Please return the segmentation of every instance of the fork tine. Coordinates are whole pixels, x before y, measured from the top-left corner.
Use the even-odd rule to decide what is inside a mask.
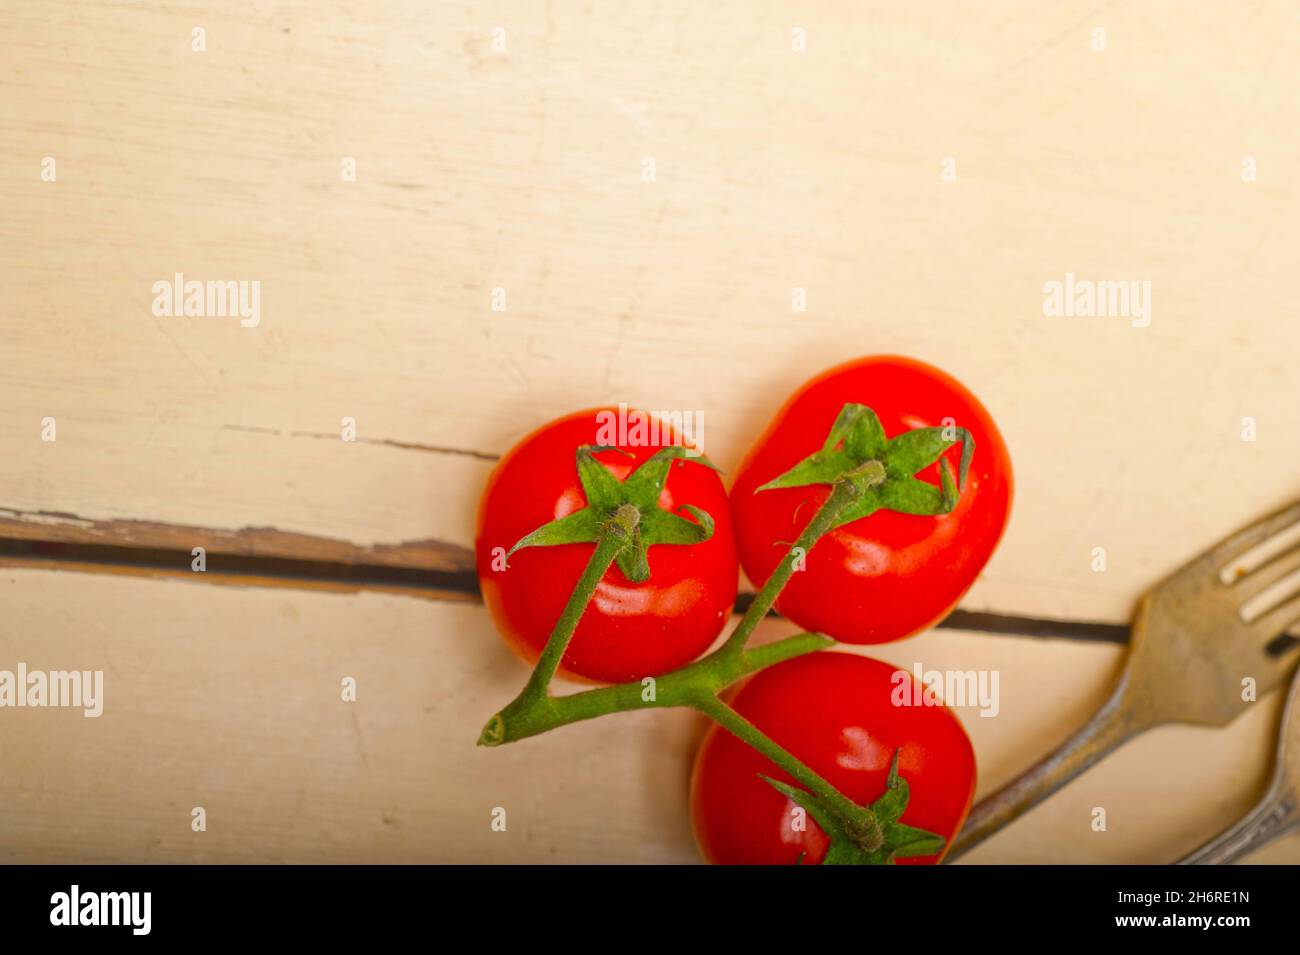
[[[1287,578],[1292,577],[1300,570],[1300,546],[1246,576],[1233,586],[1231,592],[1234,597],[1239,596],[1243,601],[1240,607],[1242,619],[1249,622],[1260,614],[1250,612],[1249,605],[1263,597],[1267,598],[1259,609],[1260,613],[1300,589],[1300,581],[1288,581]],[[1283,585],[1284,591],[1273,596],[1266,592],[1279,584]]]
[[[1280,532],[1300,522],[1300,501],[1296,501],[1238,532],[1225,540],[1203,556],[1218,565],[1223,565],[1221,578],[1224,583],[1231,583],[1235,576],[1227,574],[1231,565],[1247,554],[1249,550],[1263,543]]]
[[[1252,634],[1262,641],[1269,641],[1283,633],[1300,619],[1300,596],[1295,596],[1275,609],[1258,617],[1250,626]]]
[[[1293,647],[1276,656],[1265,655],[1262,673],[1272,673],[1275,680],[1285,679],[1289,675],[1297,672],[1297,665],[1300,661],[1300,657],[1297,653],[1297,648]]]

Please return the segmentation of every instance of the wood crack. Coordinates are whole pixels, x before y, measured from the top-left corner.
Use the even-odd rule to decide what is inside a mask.
[[[469,457],[492,462],[499,460],[500,455],[482,451],[388,439],[359,436],[354,439],[355,443],[384,446],[430,453]],[[220,430],[288,437],[302,437],[342,441],[339,433],[319,432],[301,430],[285,431],[257,426],[223,425]]]

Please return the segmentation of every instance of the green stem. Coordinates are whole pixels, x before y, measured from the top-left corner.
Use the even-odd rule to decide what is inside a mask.
[[[539,734],[556,727],[612,713],[647,707],[710,706],[720,691],[745,676],[774,663],[831,646],[835,641],[818,634],[803,634],[751,650],[744,648],[751,634],[770,609],[795,570],[798,555],[804,556],[834,526],[839,514],[868,488],[884,479],[884,468],[871,460],[839,482],[762,587],[735,630],[722,647],[698,661],[654,680],[652,684],[629,683],[595,689],[563,697],[549,696],[549,686],[580,619],[601,578],[630,539],[639,521],[639,512],[632,505],[622,505],[602,535],[526,686],[516,699],[488,721],[479,739],[480,745],[498,745]]]
[[[539,698],[545,696],[550,683],[560,664],[578,624],[599,583],[627,542],[627,538],[620,532],[612,532],[601,537],[542,652],[521,696]]]
[[[716,699],[716,694],[745,676],[774,664],[833,646],[834,640],[817,633],[803,633],[745,651],[737,656],[724,656],[717,652],[671,673],[643,681],[596,688],[561,697],[542,695],[540,699],[523,694],[490,720],[479,741],[480,745],[499,745],[536,735],[561,726],[613,713],[646,708],[692,707],[698,709]]]
[[[842,510],[885,477],[882,464],[871,460],[839,482],[762,587],[732,635],[720,649],[697,661],[661,677],[594,689],[562,697],[550,696],[548,687],[597,584],[632,535],[640,515],[631,505],[621,506],[598,543],[527,684],[518,697],[486,723],[478,744],[493,746],[529,737],[564,725],[613,713],[649,707],[692,707],[707,716],[770,759],[845,819],[862,818],[864,811],[720,699],[718,693],[744,676],[782,661],[829,647],[835,642],[822,634],[806,633],[748,650],[747,640],[795,571],[798,556],[804,556],[834,526]]]
[[[736,629],[718,653],[739,654],[757,625],[767,614],[795,571],[799,557],[806,557],[816,543],[833,528],[840,513],[863,493],[861,484],[850,479],[833,485],[832,492],[815,513],[812,519],[760,589]]]
[[[505,741],[504,729],[508,722],[536,724],[546,718],[553,700],[549,695],[549,686],[577,627],[600,581],[619,554],[630,542],[641,517],[634,505],[624,504],[617,509],[597,541],[597,545],[567,602],[527,683],[518,696],[499,713],[493,716],[483,730],[479,741],[480,745],[496,745]]]
[[[857,805],[720,699],[718,693],[743,677],[777,663],[829,647],[835,642],[822,634],[804,633],[748,650],[745,645],[756,626],[766,615],[797,567],[796,557],[805,555],[832,528],[843,509],[884,478],[883,466],[872,460],[836,484],[790,550],[763,585],[735,631],[721,648],[704,658],[661,677],[593,689],[562,697],[550,696],[549,685],[596,586],[635,532],[640,515],[631,504],[620,507],[601,537],[530,678],[520,695],[486,723],[478,744],[495,746],[543,733],[560,726],[613,713],[649,707],[689,707],[699,711],[782,768],[793,779],[820,798],[828,809],[845,821],[867,826],[867,848],[874,848],[883,838],[872,811]]]
[[[696,707],[737,738],[774,762],[800,784],[821,798],[828,807],[846,821],[864,818],[864,808],[852,802],[814,771],[766,735],[738,712],[715,697],[707,703]],[[877,824],[874,835],[884,841]],[[864,846],[869,850],[877,848],[878,843]]]

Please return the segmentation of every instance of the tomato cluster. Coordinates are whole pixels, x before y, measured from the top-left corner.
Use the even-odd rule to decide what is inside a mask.
[[[833,482],[856,481],[854,499],[794,567],[775,605],[782,615],[805,629],[854,645],[899,640],[931,626],[952,610],[988,561],[1008,520],[1013,484],[1006,446],[988,412],[963,385],[936,368],[903,357],[877,356],[844,364],[813,379],[792,396],[745,458],[728,493],[706,458],[663,452],[684,444],[669,427],[651,429],[655,439],[602,444],[597,434],[612,409],[587,410],[552,422],[523,439],[493,470],[479,508],[475,553],[483,598],[508,645],[527,660],[536,661],[594,550],[589,538],[571,530],[606,497],[593,483],[642,481],[655,466],[659,481],[639,488],[663,514],[641,525],[640,559],[609,566],[577,624],[558,671],[573,679],[621,683],[669,673],[699,657],[721,635],[735,601],[739,565],[757,585],[770,578],[830,496]],[[956,717],[944,706],[898,707],[891,696],[900,676],[892,666],[846,652],[820,652],[774,665],[749,678],[729,700],[735,711],[857,804],[866,806],[886,792],[893,762],[911,792],[900,822],[951,839],[964,819],[974,794],[975,764],[970,742]],[[706,860],[719,863],[816,863],[826,854],[827,836],[773,781],[792,782],[774,763],[715,725],[698,751],[691,787],[695,833]],[[545,547],[511,548],[544,525],[554,530]],[[942,853],[899,861],[937,862]]]

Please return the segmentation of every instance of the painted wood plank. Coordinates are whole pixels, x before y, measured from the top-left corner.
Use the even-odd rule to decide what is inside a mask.
[[[1139,592],[1194,551],[1295,494],[1300,416],[1288,357],[1300,343],[1291,276],[1298,232],[1294,60],[1300,25],[1285,4],[1230,19],[1212,7],[1009,4],[995,21],[980,7],[813,10],[728,3],[591,11],[576,3],[504,6],[341,3],[331,16],[292,2],[202,11],[207,52],[191,51],[195,12],[156,5],[21,0],[7,5],[0,36],[10,67],[0,78],[0,276],[5,359],[0,365],[0,508],[231,531],[249,526],[371,545],[469,544],[473,505],[492,456],[546,417],[607,400],[706,412],[708,452],[729,469],[786,393],[815,371],[853,354],[897,350],[940,363],[971,384],[1001,421],[1016,459],[1019,493],[1012,531],[967,605],[1038,615],[1124,620]],[[197,279],[261,281],[261,323],[154,316],[152,284],[180,272]],[[1042,286],[1065,276],[1152,282],[1152,323],[1044,316]],[[358,442],[339,440],[342,418],[357,420]],[[794,287],[807,289],[808,311],[790,311]],[[57,419],[57,442],[40,440],[43,418]],[[807,29],[807,52],[791,50],[792,28]],[[41,181],[43,157],[57,161],[57,182]],[[1095,25],[1108,31],[1104,53],[1089,47]],[[342,181],[343,157],[357,159],[357,181]],[[1095,547],[1107,549],[1106,573],[1090,569]],[[1255,418],[1259,440],[1241,440],[1243,418]],[[1246,156],[1258,161],[1258,181],[1241,179]],[[496,287],[507,290],[507,311],[490,310]],[[506,29],[506,51],[491,49],[494,26]],[[956,160],[956,181],[941,178],[944,157]]]
[[[503,648],[482,608],[378,594],[342,595],[237,588],[9,568],[0,571],[0,605],[9,624],[0,635],[0,667],[103,669],[104,715],[91,720],[72,710],[0,709],[0,859],[16,862],[454,861],[689,862],[696,860],[687,814],[687,778],[703,720],[679,711],[611,716],[492,751],[473,746],[482,721],[521,687],[527,669]],[[1263,784],[1277,707],[1274,697],[1224,730],[1164,729],[1133,743],[968,857],[971,862],[1160,862],[1176,858],[1248,806]],[[981,793],[999,785],[1080,723],[1103,698],[1120,656],[1113,646],[936,632],[874,652],[901,667],[996,669],[1000,675],[1000,713],[984,719],[970,706],[958,710],[978,752]],[[1300,862],[1300,840],[1290,839],[1259,853],[1262,860]],[[1109,831],[1091,832],[1091,809],[1107,808]],[[190,831],[193,807],[207,809],[208,831]],[[784,635],[789,625],[773,620],[760,628],[763,639]],[[490,831],[491,811],[507,809],[507,832]],[[341,679],[357,680],[356,703],[340,700]]]

